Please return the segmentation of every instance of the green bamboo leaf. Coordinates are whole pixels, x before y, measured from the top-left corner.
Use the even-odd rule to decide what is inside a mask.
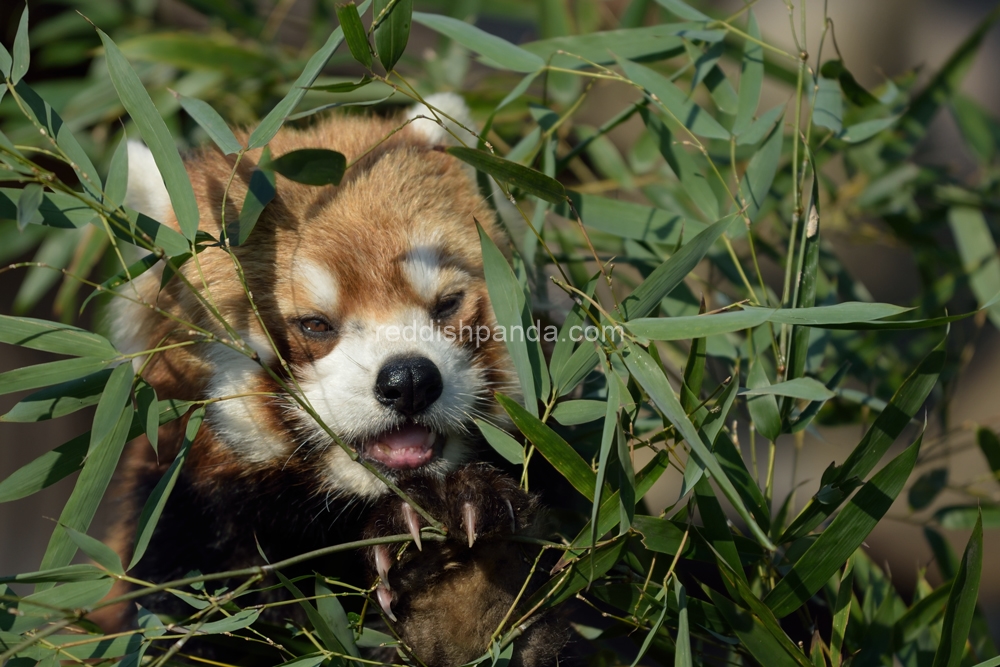
[[[675,246],[682,239],[681,235],[683,230],[685,242],[705,229],[706,225],[696,220],[685,218],[675,212],[626,201],[591,195],[570,192],[569,197],[573,207],[587,227],[609,233],[618,237]],[[567,204],[554,207],[556,213],[574,220],[576,215]]]
[[[837,134],[837,138],[850,143],[860,143],[869,139],[889,128],[896,124],[902,118],[896,115],[885,118],[861,122],[847,127],[842,130]]]
[[[264,76],[274,68],[275,64],[270,52],[259,46],[255,48],[246,48],[232,38],[218,37],[219,32],[209,33],[188,30],[184,32],[147,32],[121,43],[119,47],[128,59],[168,65],[183,70],[215,70],[231,77],[237,75],[248,79]],[[263,45],[259,42],[244,39],[243,44]]]
[[[100,441],[91,443],[82,469],[73,490],[60,515],[58,524],[51,537],[41,563],[41,569],[60,567],[70,563],[77,549],[63,528],[68,527],[84,533],[88,529],[113,475],[130,430],[134,411],[130,404],[125,404],[113,429]]]
[[[607,401],[585,400],[571,400],[559,403],[552,412],[552,416],[556,421],[565,426],[571,426],[595,421],[605,416],[608,406]]]
[[[605,416],[598,459],[598,463],[590,525],[592,530],[590,544],[593,547],[597,545],[597,541],[600,536],[597,532],[602,493],[605,483],[611,446],[617,435],[617,431],[620,427],[619,418],[619,412],[622,400],[622,389],[620,379],[614,373],[612,369],[605,368],[608,391],[608,400],[605,406]],[[620,492],[619,496],[623,501],[625,496]]]
[[[99,402],[95,413],[91,433],[90,444],[91,450],[105,440],[111,432],[115,430],[124,406],[129,402],[135,373],[131,363],[123,363],[114,368]]]
[[[764,48],[760,41],[760,33],[759,26],[753,12],[748,10],[747,34],[754,39],[745,39],[741,65],[741,73],[739,82],[738,103],[736,115],[731,132],[738,137],[750,128],[758,106],[764,77]]]
[[[820,243],[820,222],[819,179],[814,177],[809,207],[800,250],[802,259],[793,296],[795,308],[811,308],[815,305]],[[810,333],[806,327],[794,327],[791,333],[786,378],[795,379],[803,376],[808,356]]]
[[[720,593],[704,586],[702,586],[715,608],[739,639],[741,644],[753,657],[758,664],[774,667],[801,667],[800,663],[795,660],[782,643],[769,631],[758,617],[739,607]]]
[[[676,340],[701,339],[710,336],[736,332],[754,328],[766,322],[775,314],[775,310],[760,308],[756,309],[705,315],[681,316],[665,318],[639,318],[628,321],[627,326],[635,335],[654,340]]]
[[[160,405],[154,387],[140,377],[135,392],[137,415],[139,422],[144,425],[144,431],[153,450],[158,454],[158,442]]]
[[[212,140],[225,155],[238,154],[243,148],[227,124],[214,108],[204,101],[182,95],[178,93],[171,91],[181,106],[198,124],[209,136]]]
[[[770,515],[767,502],[762,493],[756,481],[747,468],[746,464],[727,433],[721,430],[721,423],[720,430],[714,441],[714,454],[718,459],[721,467],[732,481],[739,495],[763,529],[770,530]],[[735,396],[735,390],[731,394]]]
[[[665,124],[654,114],[650,113],[647,108],[642,108],[639,112],[647,128],[656,140],[660,151],[688,195],[708,220],[717,220],[719,216],[719,205],[715,194],[708,182],[704,170],[698,168],[693,159],[674,137]]]
[[[536,591],[526,603],[526,608],[533,608],[537,604],[540,609],[549,609],[559,605],[603,576],[616,564],[620,562],[629,543],[628,539],[618,538],[595,549],[588,549],[584,556],[570,563],[568,574],[561,569],[551,580]]]
[[[190,244],[180,233],[169,227],[160,223],[141,213],[126,208],[129,224],[143,234],[149,237],[154,248],[160,248],[170,257],[175,257],[190,251]],[[115,236],[130,243],[135,243],[128,235],[114,228],[112,230]]]
[[[689,98],[685,93],[666,77],[650,69],[629,60],[618,58],[618,62],[625,74],[632,82],[645,89],[652,99],[671,116],[674,121],[689,129],[692,133],[706,138],[728,140],[731,135],[721,124]]]
[[[745,207],[745,214],[751,222],[756,222],[759,214],[769,193],[778,169],[778,164],[781,158],[783,141],[783,124],[779,121],[774,127],[762,146],[752,157],[740,182],[739,199],[741,206]]]
[[[751,123],[749,127],[739,134],[737,140],[737,145],[741,146],[746,145],[755,145],[771,134],[772,129],[777,121],[781,118],[785,109],[785,105],[779,105],[762,114],[759,118]]]
[[[97,580],[89,580],[66,583],[56,587],[51,587],[19,599],[17,607],[19,614],[5,630],[11,633],[19,634],[41,626],[50,621],[56,621],[72,614],[74,610],[93,605],[104,597],[115,583],[111,578]]]
[[[942,490],[946,487],[948,478],[948,468],[937,468],[921,475],[913,484],[908,491],[908,501],[911,508],[915,511],[923,510],[930,505]]]
[[[261,609],[245,609],[234,614],[226,618],[202,624],[197,628],[197,632],[207,634],[215,634],[228,633],[248,627],[254,623],[261,613]]]
[[[983,524],[981,518],[975,524],[950,592],[941,629],[941,638],[934,656],[932,667],[959,667],[971,630],[979,589],[983,560]]]
[[[854,559],[853,554],[847,561],[839,583],[838,591],[834,606],[830,648],[831,667],[840,667],[842,656],[842,649],[846,635],[846,631],[850,616],[853,597]]]
[[[734,576],[738,578],[746,585],[746,576],[725,514],[706,476],[702,476],[693,487],[699,514],[702,520],[703,526],[698,529],[699,533],[731,570]]]
[[[312,85],[343,40],[343,29],[338,26],[319,50],[311,56],[303,71],[292,85],[286,95],[267,115],[249,136],[248,149],[260,148],[269,143],[286,119],[295,109],[305,94],[308,88]],[[371,0],[365,0],[358,8],[358,13],[363,14],[371,4]]]
[[[490,446],[499,454],[511,463],[517,465],[522,465],[524,462],[524,447],[513,438],[505,431],[487,422],[476,418],[475,422]]]
[[[333,629],[327,621],[309,601],[296,585],[280,572],[276,570],[275,573],[281,582],[292,594],[304,610],[310,622],[315,629],[317,634],[327,650],[342,654],[348,652],[341,643]]]
[[[0,42],[0,74],[5,78],[9,77],[12,65],[12,57],[9,51]],[[0,99],[2,99],[2,92],[0,92]]]
[[[0,342],[60,354],[91,357],[108,360],[118,356],[118,352],[107,339],[97,334],[69,325],[40,319],[0,315]]]
[[[110,572],[117,574],[125,574],[119,556],[113,550],[102,542],[86,534],[67,527],[65,529],[67,534],[78,547],[82,551],[99,566]]]
[[[0,582],[7,583],[23,583],[27,584],[48,583],[67,583],[81,581],[90,581],[109,578],[108,572],[89,564],[78,564],[42,571],[31,572],[1,577]]]
[[[851,327],[869,323],[906,312],[912,309],[889,304],[861,302],[846,302],[829,306],[819,306],[790,309],[776,309],[766,318],[773,323],[801,326],[833,327],[839,325]],[[756,311],[757,307],[745,306],[744,311]]]
[[[773,394],[766,391],[771,386],[763,365],[758,358],[753,360],[747,380],[747,385],[750,390],[762,390],[751,394],[747,401],[747,407],[756,430],[769,441],[774,442],[781,433],[781,420],[776,399]]]
[[[956,49],[928,84],[912,102],[907,110],[900,119],[901,139],[898,145],[889,146],[889,150],[900,156],[909,155],[926,133],[938,110],[962,88],[962,83],[976,56],[984,37],[1000,18],[1000,5],[988,13],[980,22],[975,29]]]
[[[825,78],[837,81],[845,96],[854,104],[861,107],[877,105],[881,102],[860,85],[851,73],[844,65],[842,60],[836,59],[823,63],[819,73]]]
[[[259,166],[252,171],[248,185],[248,189],[239,213],[238,224],[238,229],[235,234],[230,234],[230,242],[234,245],[241,245],[246,242],[264,209],[274,198],[276,194],[275,179],[275,172],[270,169]],[[265,147],[265,154],[269,151]]]
[[[343,154],[329,149],[310,148],[295,150],[260,164],[261,169],[274,171],[294,181],[305,184],[318,186],[339,184],[346,168],[346,159]]]
[[[986,220],[980,209],[966,206],[955,206],[948,210],[948,220],[964,270],[969,279],[970,285],[980,307],[990,302],[1000,291],[1000,258],[997,253],[997,248]],[[995,302],[987,311],[990,321],[996,326],[1000,327],[1000,302]]]
[[[675,594],[678,610],[677,633],[675,642],[676,646],[674,661],[674,667],[693,667],[686,592],[684,587],[675,576],[674,581]]]
[[[519,329],[523,330],[524,322],[531,320],[530,306],[527,302],[527,297],[506,259],[489,236],[477,223],[484,264],[484,270],[489,295],[497,320],[498,326],[511,335],[504,335],[504,342],[516,369],[526,407],[532,415],[538,416],[537,399],[541,383],[536,384],[532,357],[529,353],[526,336],[513,334]]]
[[[635,667],[644,656],[662,626],[663,622],[670,607],[666,598],[669,594],[669,591],[665,586],[662,591],[664,597],[662,610],[657,618],[652,624],[635,658],[631,664],[631,667]]]
[[[124,133],[112,157],[109,168],[105,186],[105,204],[114,209],[120,208],[126,195],[128,180],[128,159],[127,138]]]
[[[183,235],[190,241],[194,240],[199,225],[199,211],[191,184],[175,144],[160,115],[138,77],[115,43],[99,28],[98,33],[104,45],[109,74],[120,99],[138,128],[144,141],[149,148],[169,194],[172,207]]]
[[[93,374],[46,388],[34,393],[23,399],[0,417],[0,422],[34,422],[58,418],[97,403],[112,372],[109,368]]]
[[[30,50],[28,36],[28,31],[29,15],[27,2],[21,15],[13,46],[12,63],[10,70],[10,75],[11,83],[16,84],[21,80],[28,70],[30,62]]]
[[[971,505],[965,506],[958,505],[944,507],[935,512],[934,518],[943,528],[956,530],[968,530],[974,527],[977,522],[981,522],[988,528],[1000,527],[1000,506],[992,505],[975,506]]]
[[[357,658],[361,657],[346,613],[339,600],[332,592],[321,576],[316,576],[315,588],[317,610],[338,640],[351,656]]]
[[[843,100],[840,85],[836,80],[820,76],[817,81],[813,95],[812,106],[812,122],[817,125],[831,130],[835,133],[839,133],[843,126]]]
[[[528,73],[535,72],[545,66],[545,61],[538,56],[496,36],[490,34],[468,23],[443,15],[413,12],[413,20],[449,38],[482,56],[488,65],[501,67],[515,72]]]
[[[29,223],[35,221],[36,217],[40,218],[38,211],[43,199],[44,190],[41,185],[34,183],[30,183],[22,189],[18,198],[16,219],[19,230],[23,230]]]
[[[661,60],[681,54],[684,50],[684,39],[680,36],[693,29],[700,28],[701,24],[685,23],[671,23],[652,26],[640,27],[583,34],[558,36],[519,45],[522,50],[532,53],[553,66],[570,69],[576,69],[586,66],[585,61],[601,64],[615,63],[615,55],[632,60]]]
[[[405,50],[409,35],[412,18],[412,0],[374,0],[373,13],[375,17],[374,34],[374,43],[377,56],[386,71],[390,72]]]
[[[503,183],[519,188],[530,194],[552,203],[559,203],[565,201],[566,195],[563,185],[554,179],[536,170],[473,148],[455,146],[444,149],[450,154]]]
[[[369,75],[364,75],[359,81],[346,81],[337,83],[315,86],[311,86],[308,90],[335,93],[349,93],[366,86],[374,80]]]
[[[496,398],[518,428],[536,448],[566,479],[574,487],[588,500],[593,500],[596,480],[596,474],[581,456],[564,440],[549,427],[516,402],[503,394],[497,393]]]
[[[680,0],[655,0],[662,6],[672,13],[683,19],[691,21],[701,21],[706,22],[711,21],[710,17]]]
[[[1000,480],[1000,438],[992,431],[985,427],[978,427],[976,434],[976,438],[978,446],[983,453],[991,470],[996,478]]]
[[[79,309],[82,312],[93,298],[99,296],[102,292],[106,294],[113,291],[130,280],[134,279],[146,272],[160,261],[160,257],[151,253],[130,265],[127,269],[123,269],[101,283],[101,289],[95,289],[85,298]]]
[[[136,539],[132,557],[128,569],[132,570],[144,555],[160,517],[179,476],[180,472],[204,419],[205,408],[202,404],[192,412],[186,425],[184,437],[180,450],[169,468],[160,479],[147,500],[138,521],[136,532]]]
[[[696,236],[650,274],[621,304],[621,311],[626,321],[647,316],[655,310],[662,299],[668,295],[697,265],[715,242],[728,228],[734,220],[733,216],[728,216],[710,226]]]
[[[825,401],[833,398],[836,394],[819,381],[808,377],[801,377],[796,379],[769,385],[763,385],[745,390],[740,394],[746,396],[760,396],[767,395],[788,397],[814,401]]]
[[[354,3],[337,4],[336,9],[337,16],[344,33],[344,37],[351,53],[355,60],[369,70],[372,66],[372,56],[366,32]],[[376,7],[376,13],[381,11]]]
[[[989,112],[972,99],[960,94],[951,99],[951,110],[954,118],[965,140],[965,144],[976,156],[983,165],[991,163],[997,152],[1000,139],[1000,127]]]
[[[667,418],[674,424],[702,465],[710,472],[725,496],[748,526],[761,545],[770,550],[774,549],[773,545],[747,509],[738,493],[717,460],[683,411],[679,401],[663,372],[647,353],[626,341],[624,361],[637,381]]]
[[[913,469],[922,440],[922,434],[914,443],[877,473],[856,493],[849,503],[820,535],[764,599],[765,604],[780,618],[790,614],[811,598],[863,542],[897,497]]]
[[[953,581],[948,581],[912,605],[895,623],[893,628],[894,640],[898,646],[911,642],[927,629],[942,612],[952,589]]]
[[[110,360],[88,357],[83,357],[44,363],[12,370],[0,374],[0,395],[66,382],[81,378],[101,370],[111,364]]]

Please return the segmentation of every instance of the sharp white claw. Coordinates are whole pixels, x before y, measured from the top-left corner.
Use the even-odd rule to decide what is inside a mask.
[[[375,563],[382,587],[383,585],[388,591],[390,587],[388,577],[388,573],[391,566],[391,558],[386,547],[380,545],[375,547]]]
[[[397,619],[392,612],[391,606],[392,600],[392,594],[389,589],[381,585],[376,588],[376,596],[382,610],[388,618],[396,623]]]
[[[507,507],[511,522],[511,532],[513,533],[517,531],[516,519],[514,511],[511,503],[509,499],[504,499]]]
[[[419,517],[416,512],[407,502],[402,503],[402,511],[408,530],[411,535],[418,550],[422,551],[422,546],[420,530],[420,522]]]
[[[471,503],[464,503],[462,512],[463,514],[463,521],[468,539],[468,544],[471,549],[476,539],[476,511],[474,507]]]

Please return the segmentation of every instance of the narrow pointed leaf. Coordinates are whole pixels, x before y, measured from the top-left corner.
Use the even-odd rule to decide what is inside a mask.
[[[688,195],[707,219],[716,221],[719,217],[719,207],[716,195],[707,181],[705,170],[698,167],[692,158],[663,122],[645,107],[639,112],[647,128],[655,137],[660,151]]]
[[[966,206],[958,206],[948,209],[948,220],[964,270],[968,276],[971,287],[980,307],[990,302],[1000,291],[1000,258],[988,224],[981,210]],[[987,311],[990,321],[996,326],[1000,327],[1000,302],[995,302]]]
[[[413,20],[449,38],[484,57],[488,62],[515,72],[526,73],[535,72],[544,66],[545,62],[542,58],[511,43],[463,21],[443,15],[413,12]]]
[[[128,157],[127,138],[124,133],[112,157],[106,181],[105,188],[106,204],[113,208],[117,208],[122,205],[127,191],[128,179]]]
[[[837,395],[820,382],[812,378],[806,377],[802,377],[770,385],[766,385],[748,389],[741,393],[746,397],[767,395],[788,397],[814,401],[825,401]]]
[[[262,169],[271,170],[299,183],[318,186],[339,184],[346,168],[346,159],[343,154],[329,149],[310,148],[295,150],[265,162],[260,165]]]
[[[29,183],[22,190],[18,199],[16,219],[19,230],[23,230],[29,223],[33,222],[38,212],[39,207],[42,203],[44,191],[41,185],[37,183]]]
[[[247,192],[240,211],[238,221],[238,229],[236,234],[230,234],[230,242],[234,245],[241,245],[246,242],[264,209],[274,198],[276,194],[275,179],[275,172],[269,169],[258,166],[251,174]]]
[[[112,361],[91,357],[73,358],[24,367],[5,372],[0,374],[0,395],[72,381],[102,370],[109,365]]]
[[[1000,438],[991,430],[985,427],[981,427],[977,429],[976,436],[977,443],[995,477],[1000,481]]]
[[[733,134],[739,136],[748,129],[751,125],[758,106],[764,77],[764,46],[760,43],[747,39],[744,44],[739,84],[737,112],[732,129]],[[760,29],[753,12],[748,10],[747,34],[760,41]]]
[[[109,368],[87,376],[43,389],[23,399],[0,417],[0,422],[34,422],[58,418],[97,403],[112,372]]]
[[[528,193],[551,203],[560,203],[565,201],[566,195],[563,185],[554,179],[538,171],[476,149],[459,146],[446,148],[447,152],[477,169],[495,178],[502,183],[507,183]]]
[[[125,574],[119,557],[117,553],[102,542],[86,534],[66,527],[67,534],[88,557],[104,569],[117,574]]]
[[[107,339],[97,334],[65,324],[40,319],[0,315],[0,342],[50,352],[75,356],[88,356],[100,359],[111,359],[119,354]]]
[[[520,465],[524,463],[524,447],[506,432],[489,423],[479,419],[474,420],[478,427],[490,446],[500,455],[513,464]]]
[[[321,577],[317,576],[315,586],[317,611],[324,620],[343,647],[347,650],[348,654],[356,658],[362,657],[354,639],[354,634],[345,611],[339,600],[332,592]]]
[[[104,32],[97,29],[104,45],[109,74],[121,101],[139,130],[144,141],[149,148],[169,194],[172,207],[183,235],[190,241],[194,240],[199,224],[199,211],[191,184],[176,146],[159,113],[150,98],[139,78],[117,46]]]
[[[182,444],[177,456],[151,493],[145,504],[137,524],[135,545],[128,569],[132,570],[144,555],[160,517],[179,476],[182,467],[204,419],[205,407],[202,405],[195,409],[188,419]]]
[[[373,13],[376,23],[374,34],[375,50],[381,63],[387,72],[391,71],[396,63],[403,54],[408,40],[412,18],[412,0],[374,0],[373,7]]]
[[[778,639],[766,628],[761,620],[749,612],[739,607],[720,593],[706,587],[706,591],[715,608],[731,628],[733,632],[739,639],[742,647],[750,653],[758,664],[770,667],[801,667],[799,663],[793,658]]]
[[[372,56],[366,32],[354,2],[336,5],[336,12],[349,49],[355,60],[366,68],[370,70],[372,66]],[[376,14],[380,10],[376,7]]]
[[[913,469],[922,439],[922,435],[914,443],[877,473],[858,492],[767,596],[764,600],[778,618],[787,616],[809,600],[863,542],[902,490]]]
[[[781,420],[776,400],[773,394],[765,392],[771,386],[766,374],[764,367],[760,360],[755,360],[751,367],[747,382],[748,387],[751,391],[756,389],[765,390],[750,395],[747,400],[747,407],[757,431],[769,441],[774,442],[781,433]]]
[[[204,130],[223,153],[227,155],[239,153],[243,148],[227,124],[215,109],[210,105],[202,100],[185,96],[174,92],[174,96],[181,106],[198,124]]]
[[[29,13],[28,8],[26,3],[21,15],[15,37],[12,56],[12,66],[10,72],[11,83],[16,84],[21,80],[28,70],[30,62],[30,52],[28,36]]]
[[[783,125],[780,121],[774,127],[762,146],[751,159],[740,183],[739,200],[741,207],[746,207],[745,214],[751,222],[756,222],[760,211],[769,193],[776,174],[781,157],[783,141]]]
[[[773,551],[774,546],[746,508],[740,496],[714,456],[684,412],[678,399],[663,372],[646,352],[626,341],[625,346],[626,354],[624,361],[635,378],[657,406],[679,431],[701,463],[712,475],[726,497],[762,546]]]
[[[957,667],[961,662],[975,614],[983,563],[983,526],[981,518],[975,524],[950,592],[941,629],[941,638],[934,656],[932,667]]]
[[[854,561],[853,556],[848,559],[841,577],[833,611],[833,617],[830,647],[831,667],[839,667],[842,659],[841,651],[846,635],[846,629],[849,621],[853,597]]]

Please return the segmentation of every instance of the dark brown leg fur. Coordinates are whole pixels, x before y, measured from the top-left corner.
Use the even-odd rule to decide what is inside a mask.
[[[505,632],[526,610],[524,604],[538,584],[530,581],[516,609],[504,620],[528,579],[539,548],[505,539],[514,532],[525,534],[537,527],[538,499],[522,491],[514,480],[485,464],[474,464],[455,470],[442,480],[422,479],[407,484],[403,490],[448,528],[448,538],[445,542],[425,540],[420,552],[411,543],[397,561],[395,548],[382,546],[370,549],[370,565],[382,579],[376,594],[385,611],[397,619],[390,624],[418,660],[430,667],[454,667],[478,658],[487,650],[494,632],[505,622]],[[567,638],[564,626],[548,616],[535,620],[515,642],[512,666],[537,667],[552,664]],[[366,534],[370,537],[411,532],[416,516],[398,497],[390,496],[374,509]]]

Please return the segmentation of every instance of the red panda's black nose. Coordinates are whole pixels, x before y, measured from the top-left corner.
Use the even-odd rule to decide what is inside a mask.
[[[439,370],[432,361],[424,357],[409,357],[389,360],[379,371],[375,385],[375,395],[380,402],[407,416],[415,414],[427,408],[439,398],[443,390],[443,382]]]

